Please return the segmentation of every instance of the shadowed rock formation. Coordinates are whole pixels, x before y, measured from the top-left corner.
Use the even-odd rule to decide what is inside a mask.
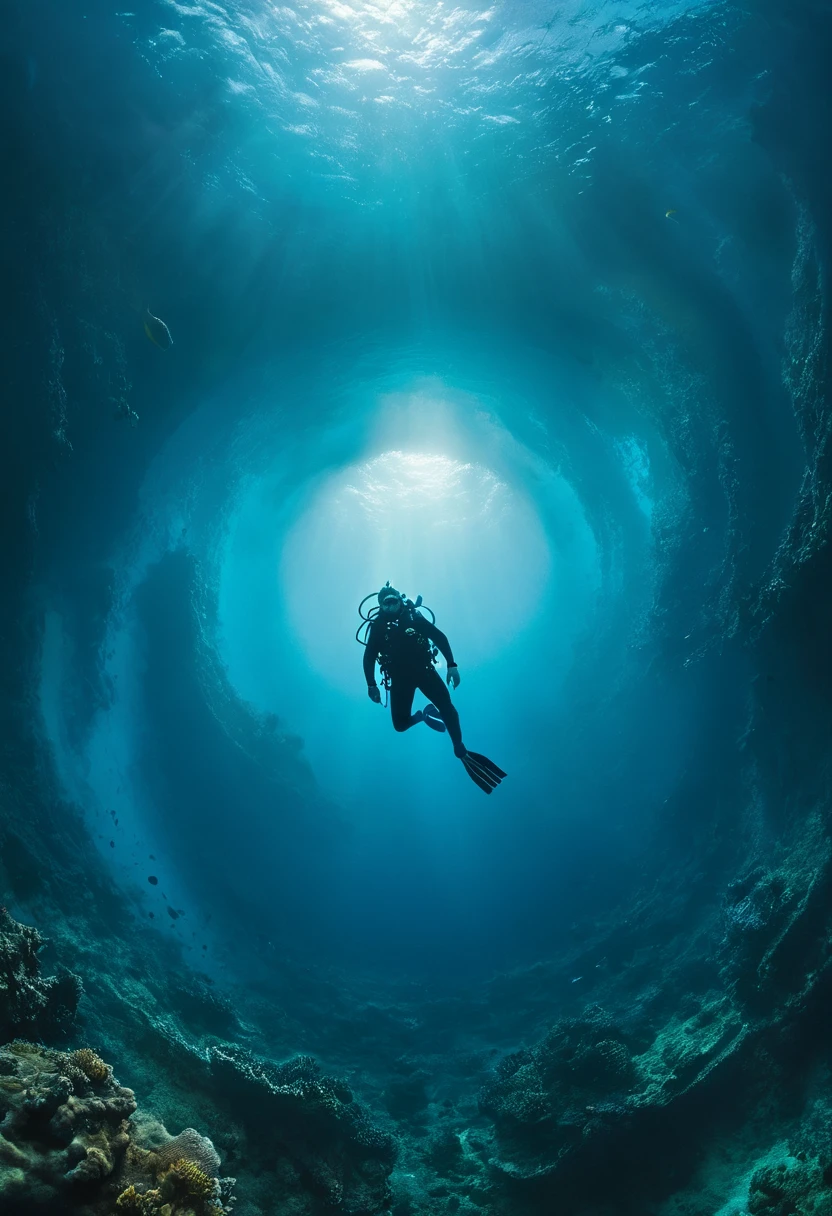
[[[0,908],[0,1041],[21,1033],[33,1033],[43,1037],[49,1037],[66,1030],[73,1021],[83,988],[79,977],[68,971],[49,978],[41,978],[38,954],[45,941],[36,929],[19,923],[4,908]]]
[[[240,1119],[244,1120],[252,1139],[276,1144],[287,1154],[315,1196],[326,1206],[358,1216],[368,1216],[385,1211],[391,1200],[389,1177],[396,1158],[396,1141],[373,1125],[346,1085],[322,1074],[315,1060],[303,1055],[280,1065],[268,1062],[229,1046],[211,1050],[211,1067],[221,1093]]]

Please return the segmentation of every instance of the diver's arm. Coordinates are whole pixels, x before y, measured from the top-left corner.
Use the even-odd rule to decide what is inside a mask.
[[[376,686],[375,673],[376,656],[378,652],[375,631],[371,629],[367,644],[365,648],[363,659],[363,670],[368,687]]]
[[[449,668],[456,666],[449,641],[446,635],[433,624],[420,614],[416,614],[416,620],[420,622],[419,628],[437,647],[445,659]]]

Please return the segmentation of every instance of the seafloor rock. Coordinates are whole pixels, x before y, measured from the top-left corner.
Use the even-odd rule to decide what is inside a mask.
[[[236,1016],[230,999],[211,985],[211,981],[206,977],[192,974],[188,972],[176,977],[172,983],[169,996],[172,1007],[194,1031],[225,1036],[234,1030],[237,1023]]]
[[[828,1182],[829,1168],[824,1169],[819,1161],[809,1159],[802,1153],[795,1157],[789,1157],[782,1161],[762,1167],[753,1174],[750,1182],[747,1209],[750,1216],[830,1216],[832,1212],[832,1191]]]
[[[494,1121],[497,1151],[488,1160],[494,1175],[516,1186],[560,1179],[561,1197],[568,1178],[581,1180],[578,1190],[598,1181],[600,1164],[614,1151],[625,1156],[656,1137],[657,1120],[665,1121],[672,1106],[702,1082],[720,1063],[733,1056],[744,1042],[747,1031],[730,999],[718,997],[670,1018],[654,1035],[646,1050],[640,1041],[637,1051],[629,1037],[597,1006],[589,1006],[582,1018],[559,1021],[538,1045],[505,1057],[479,1096],[480,1110]]]
[[[86,1216],[112,1216],[113,1212],[153,1216],[222,1216],[230,1209],[232,1180],[218,1180],[219,1160],[212,1144],[191,1128],[172,1138],[161,1126],[131,1119],[137,1107],[132,1090],[117,1085],[110,1067],[88,1048],[67,1054],[18,1040],[0,1049],[0,1209],[8,1216],[34,1212],[63,1212]]]
[[[353,1216],[370,1216],[388,1209],[391,1196],[389,1179],[397,1154],[396,1140],[373,1125],[346,1085],[322,1074],[315,1060],[305,1055],[278,1065],[228,1045],[211,1049],[211,1070],[238,1118],[245,1123],[249,1136],[277,1143],[290,1157],[312,1190],[324,1203]]]
[[[490,1116],[502,1141],[537,1171],[542,1161],[558,1155],[581,1136],[589,1116],[597,1114],[598,1104],[614,1105],[622,1102],[636,1079],[632,1055],[620,1033],[600,1010],[590,1010],[584,1018],[559,1021],[536,1047],[507,1055],[500,1063],[491,1082],[481,1091],[479,1102],[481,1112]]]
[[[44,940],[36,929],[20,924],[4,908],[0,908],[0,1043],[20,1033],[34,1034],[38,1037],[47,1038],[67,1028],[74,1018],[80,996],[83,990],[80,978],[67,970],[58,976],[44,979],[40,975],[38,954]]]

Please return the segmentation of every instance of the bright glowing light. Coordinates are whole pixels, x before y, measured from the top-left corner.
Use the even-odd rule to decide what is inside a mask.
[[[441,456],[399,452],[394,450],[360,467],[360,480],[346,488],[346,492],[356,497],[368,518],[390,525],[396,516],[406,517],[408,512],[415,510],[430,512],[431,526],[459,526],[467,522],[473,512],[485,517],[498,503],[505,507],[510,496],[508,488],[487,470]]]
[[[303,647],[310,664],[342,686],[355,689],[355,657],[344,645],[344,638],[356,630],[358,601],[388,580],[413,598],[420,593],[441,617],[442,627],[465,639],[467,662],[493,659],[542,610],[552,565],[545,534],[530,502],[482,465],[460,461],[436,453],[389,451],[341,473],[324,485],[287,537],[282,556],[280,576],[289,625]]]

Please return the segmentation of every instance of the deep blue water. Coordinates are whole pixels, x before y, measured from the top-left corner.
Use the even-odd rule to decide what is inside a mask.
[[[59,498],[41,574],[49,617],[40,697],[64,782],[95,820],[119,813],[118,842],[101,833],[102,854],[124,880],[155,850],[176,904],[241,902],[268,939],[312,936],[321,953],[446,967],[530,958],[563,930],[573,898],[583,908],[643,850],[655,821],[722,721],[742,711],[735,670],[718,658],[737,589],[762,576],[789,519],[803,464],[775,341],[789,306],[796,202],[753,137],[748,110],[765,99],[771,34],[749,14],[721,4],[498,5],[485,9],[408,4],[271,6],[162,3],[116,13],[112,5],[30,6],[15,15],[16,105],[26,112],[44,180],[75,198],[89,242],[90,282],[64,284],[106,396],[128,381],[135,430],[77,385],[66,433],[74,454],[44,494]],[[423,729],[399,738],[366,698],[356,643],[357,601],[387,579],[432,606],[459,656],[464,737],[511,773],[487,804],[440,740]],[[202,679],[180,624],[187,595],[173,555],[189,560],[207,600],[195,625],[227,681],[218,698],[241,697],[253,715],[278,715],[274,739],[312,771],[307,790],[251,788],[190,714]],[[106,570],[114,591],[95,657],[78,649],[90,584]],[[163,317],[175,338],[169,353],[150,345],[139,322],[144,304]],[[99,703],[86,702],[79,665],[99,689]]]
[[[811,363],[811,265],[824,298],[829,215],[825,5],[621,0],[498,0],[489,6],[424,0],[139,0],[10,0],[4,14],[2,102],[8,125],[5,215],[9,362],[39,384],[40,415],[19,394],[9,412],[33,552],[23,580],[33,621],[30,712],[46,756],[135,924],[175,939],[214,982],[265,982],[289,958],[386,983],[408,976],[449,987],[536,964],[588,938],[618,904],[669,880],[716,885],[745,849],[775,840],[784,804],[746,764],[755,698],[782,671],[774,654],[753,651],[783,581],[824,412],[802,410]],[[489,799],[468,780],[448,741],[420,726],[402,735],[366,696],[357,604],[387,581],[428,605],[452,643],[463,681],[455,695],[466,742],[509,772]],[[171,350],[152,345],[142,327],[145,307],[170,326]]]

